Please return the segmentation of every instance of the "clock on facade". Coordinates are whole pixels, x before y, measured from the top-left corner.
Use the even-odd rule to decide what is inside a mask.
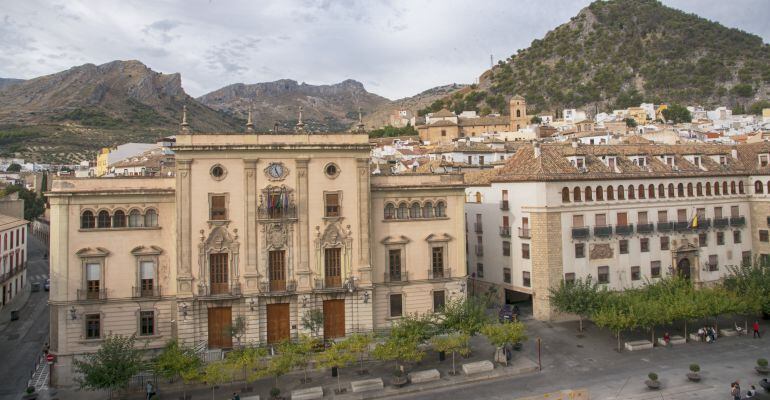
[[[287,169],[282,163],[278,162],[274,162],[269,164],[265,170],[266,175],[272,180],[280,180],[284,178],[288,173]]]

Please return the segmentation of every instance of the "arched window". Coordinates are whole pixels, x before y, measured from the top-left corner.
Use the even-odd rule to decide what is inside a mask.
[[[477,203],[481,203],[482,201],[482,196],[480,192],[476,192],[475,197],[475,202]]]
[[[706,192],[706,196],[711,196],[711,183],[709,182],[707,182],[705,186]]]
[[[736,194],[736,186],[735,181],[731,181],[730,186],[730,193],[732,194]]]
[[[436,203],[436,217],[446,217],[446,206],[444,202],[440,201]]]
[[[722,186],[722,193],[723,195],[727,195],[729,194],[728,189],[728,185],[726,181],[723,181]]]
[[[628,188],[627,193],[629,201],[630,200],[634,200],[635,198],[635,191],[633,185],[629,185]]]
[[[680,198],[685,196],[684,187],[683,183],[679,183],[677,189],[677,197],[681,197]]]
[[[648,187],[648,198],[653,199],[655,198],[655,187],[653,184],[649,184]]]
[[[745,194],[745,190],[743,181],[739,181],[738,186],[739,194]]]
[[[141,214],[139,210],[135,209],[134,209],[129,212],[128,221],[128,226],[131,227],[141,227],[142,225],[143,219]]]
[[[662,183],[658,185],[658,197],[661,198],[665,198],[665,187]]]
[[[580,202],[581,200],[581,191],[579,187],[574,187],[573,190],[573,201],[576,202]]]
[[[617,189],[617,199],[620,200],[625,200],[625,191],[623,186],[621,184]]]
[[[601,186],[597,186],[596,189],[596,200],[598,201],[602,201],[604,200],[603,189]]]
[[[770,181],[768,181],[767,184],[767,189],[769,195],[770,193]]]
[[[755,189],[754,187],[755,194],[759,194],[763,193],[763,189],[764,189],[763,185],[761,181],[755,181]]]
[[[593,201],[592,191],[591,187],[585,187],[584,194],[585,201]]]
[[[698,182],[696,185],[696,195],[699,196],[703,196],[703,186],[701,182]]]
[[[692,183],[688,183],[687,188],[687,196],[689,197],[693,197],[694,194],[693,189],[693,185]]]
[[[103,210],[98,213],[97,222],[97,227],[100,228],[110,228],[111,226],[111,219],[108,211],[104,210]]]
[[[409,214],[410,218],[420,218],[421,216],[420,204],[417,202],[413,202],[410,208]]]
[[[405,202],[400,204],[399,205],[397,212],[397,218],[400,219],[407,219],[408,217],[408,208],[406,203]]]
[[[516,116],[517,118],[521,117],[521,110],[517,109],[516,112]]]
[[[95,227],[95,219],[94,215],[92,211],[87,210],[82,213],[81,218],[81,229],[91,229]]]
[[[675,188],[673,183],[670,183],[668,186],[668,196],[666,197],[673,198],[675,197]]]
[[[644,199],[645,197],[645,189],[643,184],[641,184],[638,186],[637,193],[637,198],[640,199]]]
[[[121,210],[118,210],[114,212],[112,219],[113,219],[112,223],[112,227],[117,228],[121,228],[126,226],[126,217],[125,212]]]
[[[434,213],[433,206],[432,202],[428,201],[424,205],[422,210],[423,218],[432,218],[434,217]]]
[[[395,217],[395,207],[392,203],[388,203],[385,207],[384,212],[384,219],[388,220],[396,218]]]
[[[606,191],[607,193],[607,200],[615,200],[614,191],[612,186],[608,186]]]
[[[156,210],[152,209],[148,209],[145,213],[145,217],[144,224],[145,227],[157,227],[158,225],[158,214]]]
[[[714,185],[714,191],[715,195],[720,195],[720,186],[719,182],[715,182]]]
[[[565,186],[562,190],[562,202],[565,203],[569,203],[570,201],[570,193],[568,188],[566,187]]]

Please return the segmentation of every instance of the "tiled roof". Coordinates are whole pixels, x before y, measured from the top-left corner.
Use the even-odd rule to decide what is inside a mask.
[[[6,230],[20,226],[24,225],[28,222],[26,220],[13,217],[8,215],[0,214],[0,231]]]
[[[434,127],[435,126],[439,127],[442,126],[454,126],[458,125],[454,122],[449,120],[439,120],[437,121],[431,122],[428,126]]]
[[[452,112],[445,108],[444,108],[439,111],[434,113],[429,117],[433,118],[452,117],[453,117],[457,116]]]
[[[466,118],[459,118],[459,126],[474,126],[497,125],[509,125],[510,121],[509,117],[502,116],[496,117],[492,117],[486,116],[488,117]]]

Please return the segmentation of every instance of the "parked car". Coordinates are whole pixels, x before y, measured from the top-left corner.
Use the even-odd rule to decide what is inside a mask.
[[[519,311],[518,306],[512,306],[509,304],[504,304],[500,309],[498,315],[499,322],[507,322],[516,321],[518,317]]]
[[[49,291],[50,289],[50,279],[46,279],[45,283],[44,284],[44,289],[45,291]]]

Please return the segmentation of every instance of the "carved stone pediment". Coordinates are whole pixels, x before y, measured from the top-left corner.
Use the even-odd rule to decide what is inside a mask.
[[[152,245],[148,246],[137,246],[131,250],[131,254],[137,256],[146,256],[159,255],[163,253],[163,249],[157,246]]]
[[[237,237],[237,230],[232,234],[223,226],[214,227],[203,243],[204,247],[214,252],[219,252],[231,248],[233,243],[236,243]]]
[[[388,236],[381,240],[381,244],[388,245],[403,245],[407,244],[412,241],[407,237],[402,235],[397,236],[395,235],[393,236]]]
[[[268,246],[272,248],[283,248],[287,244],[288,240],[288,234],[287,230],[285,226],[281,224],[271,224],[267,229],[266,234],[266,238]]]
[[[608,243],[598,243],[590,245],[589,258],[592,260],[613,258],[614,252],[612,246]]]
[[[700,249],[694,243],[690,243],[687,239],[682,239],[678,244],[678,246],[675,245],[673,249],[671,250],[674,252],[696,252]]]
[[[441,233],[439,234],[431,234],[424,239],[428,242],[447,242],[452,240],[453,238],[449,234],[445,233]]]
[[[323,247],[342,247],[351,236],[350,226],[348,225],[346,229],[343,229],[341,225],[337,222],[331,223],[326,226],[323,232],[317,231],[317,242]]]
[[[106,249],[99,247],[92,248],[88,246],[87,248],[83,248],[77,251],[76,255],[81,258],[107,257],[110,253],[110,251]]]

